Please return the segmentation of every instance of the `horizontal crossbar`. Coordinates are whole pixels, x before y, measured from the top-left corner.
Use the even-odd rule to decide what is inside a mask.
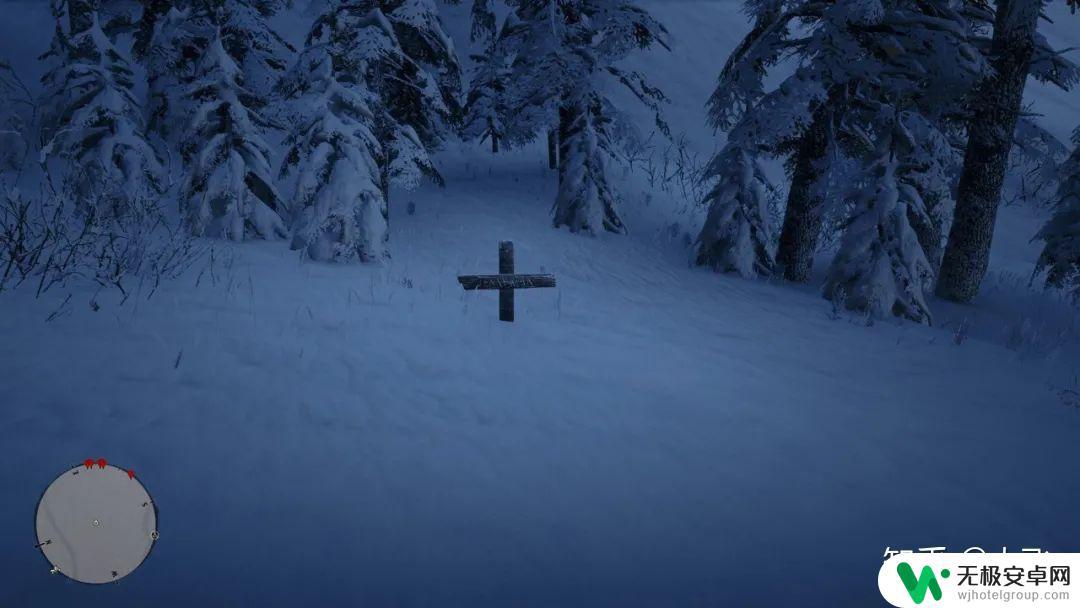
[[[531,288],[548,288],[557,286],[555,276],[550,274],[502,274],[498,275],[470,275],[457,277],[464,290],[526,289]]]

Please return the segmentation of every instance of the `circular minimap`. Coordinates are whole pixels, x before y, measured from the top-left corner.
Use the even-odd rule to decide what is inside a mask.
[[[46,489],[39,502],[36,515],[37,546],[52,565],[52,574],[59,573],[82,583],[99,584],[117,581],[134,571],[146,558],[158,537],[156,507],[143,485],[133,473],[108,464],[103,460],[89,461],[64,472]]]

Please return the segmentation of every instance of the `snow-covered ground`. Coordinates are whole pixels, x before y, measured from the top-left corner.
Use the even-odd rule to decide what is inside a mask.
[[[391,204],[391,260],[382,266],[330,266],[303,262],[282,243],[215,245],[214,264],[122,306],[82,285],[35,300],[26,292],[0,294],[0,553],[0,606],[880,606],[875,577],[885,549],[935,546],[1080,551],[1079,411],[1058,394],[1078,387],[1077,311],[1026,285],[1037,247],[1027,242],[1041,218],[1027,209],[1005,209],[994,259],[995,274],[974,306],[932,302],[938,321],[934,328],[834,315],[815,287],[733,279],[690,267],[682,233],[698,218],[675,203],[626,187],[630,236],[586,238],[548,228],[555,184],[539,148],[491,157],[479,147],[454,145],[441,156],[449,187],[397,194]],[[40,491],[64,468],[99,455],[136,471],[159,505],[161,538],[145,565],[115,586],[90,587],[53,577],[34,546],[33,514]],[[704,103],[725,53],[744,30],[733,2],[649,2],[683,45],[651,65],[677,93],[675,120],[686,129],[702,124]],[[518,271],[556,273],[560,287],[518,293],[518,323],[499,323],[493,292],[461,292],[455,275],[496,271],[498,240],[515,241]],[[1058,96],[1057,130],[1080,116],[1080,98]],[[707,153],[713,140],[701,129],[694,144]],[[71,300],[51,322],[44,320],[71,291]],[[685,53],[687,43],[710,54]]]

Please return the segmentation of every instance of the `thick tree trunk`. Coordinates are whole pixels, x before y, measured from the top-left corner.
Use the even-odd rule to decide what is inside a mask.
[[[785,279],[795,282],[807,282],[811,278],[814,258],[820,237],[824,199],[816,185],[828,147],[831,111],[827,103],[822,105],[815,111],[812,123],[798,145],[794,162],[794,171],[776,258],[777,266],[782,267]]]
[[[549,129],[547,136],[548,155],[549,165],[549,169],[554,170],[559,168],[559,156],[558,152],[559,140],[556,129]],[[560,125],[562,121],[561,116],[562,112],[560,110]]]
[[[992,65],[996,75],[980,83],[975,96],[976,104],[968,129],[968,140],[962,173],[959,182],[956,209],[936,289],[937,296],[960,302],[969,302],[975,297],[987,270],[991,243],[1007,164],[1034,47],[1034,39],[1041,7],[1041,0],[998,0],[992,48]]]

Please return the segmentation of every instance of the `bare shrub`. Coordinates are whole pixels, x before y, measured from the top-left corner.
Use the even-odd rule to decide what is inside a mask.
[[[136,201],[126,205],[122,213],[104,212],[93,206],[77,208],[67,196],[43,193],[29,198],[17,189],[4,187],[0,197],[0,292],[31,284],[37,296],[75,280],[84,280],[119,292],[125,300],[133,294],[142,292],[151,297],[163,281],[176,278],[204,256],[204,247],[179,226],[168,221],[159,201]]]

